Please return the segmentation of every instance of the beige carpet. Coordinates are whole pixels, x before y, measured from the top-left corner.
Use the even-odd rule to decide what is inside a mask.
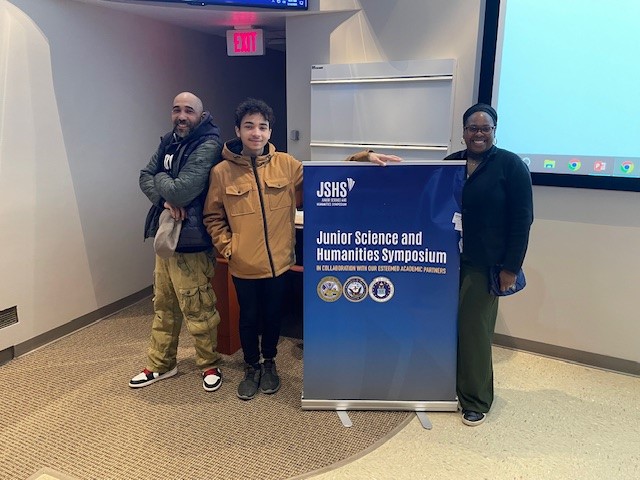
[[[273,396],[259,395],[249,403],[236,399],[236,387],[243,375],[241,352],[225,357],[223,362],[224,384],[218,392],[208,393],[202,389],[199,373],[195,366],[191,339],[184,329],[178,354],[180,371],[177,376],[142,389],[132,390],[127,385],[128,379],[142,368],[152,316],[151,301],[146,300],[111,317],[0,367],[0,479],[26,479],[38,473],[54,472],[81,480],[96,479],[285,479],[321,469],[359,454],[382,442],[409,421],[412,414],[405,412],[350,412],[354,427],[344,429],[335,412],[301,411],[300,406],[302,383],[302,351],[300,341],[284,338],[279,345],[278,366],[282,381],[282,389]]]

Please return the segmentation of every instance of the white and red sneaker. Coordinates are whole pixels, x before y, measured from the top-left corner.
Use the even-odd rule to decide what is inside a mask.
[[[172,369],[168,371],[163,373],[153,372],[145,368],[141,373],[135,376],[130,380],[129,385],[132,388],[139,388],[144,387],[156,382],[173,376],[177,374],[177,366]]]
[[[205,370],[202,374],[202,382],[204,390],[208,392],[213,392],[220,388],[222,381],[222,373],[219,368],[216,367]]]

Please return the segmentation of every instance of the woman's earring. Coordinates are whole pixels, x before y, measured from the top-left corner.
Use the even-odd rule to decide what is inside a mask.
[[[497,137],[494,136],[493,143],[495,146],[497,143]]]
[[[465,142],[463,136],[461,139],[461,144],[463,144],[464,146]]]

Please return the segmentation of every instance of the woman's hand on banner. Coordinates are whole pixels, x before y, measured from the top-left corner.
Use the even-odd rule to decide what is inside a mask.
[[[402,158],[398,156],[373,152],[369,152],[368,156],[370,162],[379,165],[384,166],[390,162],[401,162]]]

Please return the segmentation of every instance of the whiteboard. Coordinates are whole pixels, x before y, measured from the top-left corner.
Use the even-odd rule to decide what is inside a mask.
[[[314,65],[312,69],[311,90],[311,160],[339,160],[366,147],[385,153],[396,153],[407,159],[435,160],[445,158],[451,139],[454,92],[455,59],[446,60],[330,65]]]

